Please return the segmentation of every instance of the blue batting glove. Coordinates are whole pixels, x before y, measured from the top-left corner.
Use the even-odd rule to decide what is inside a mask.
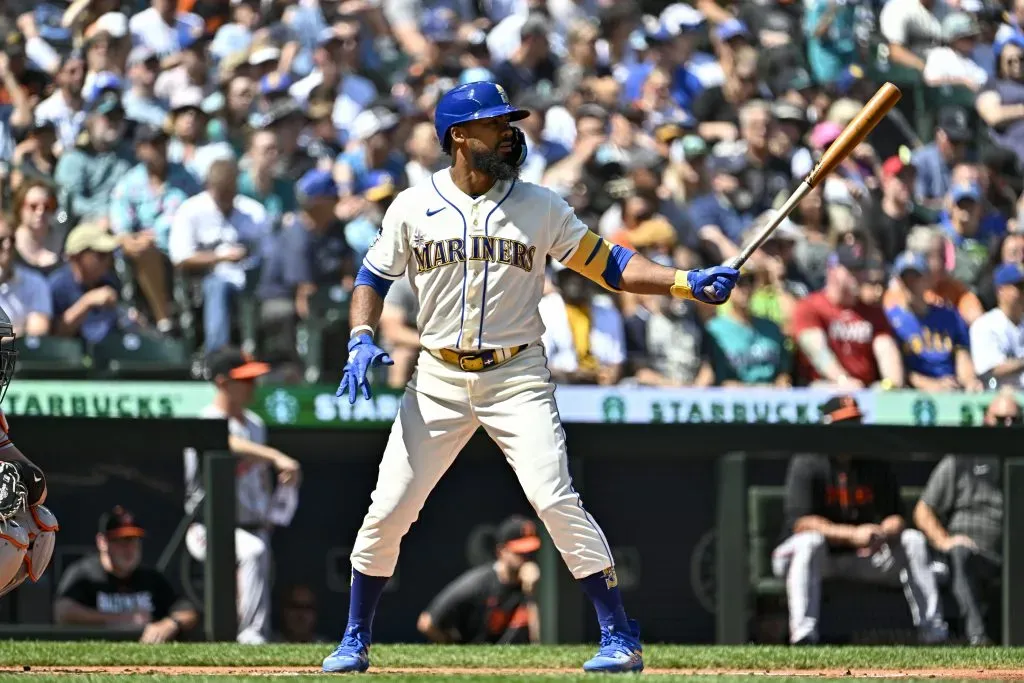
[[[361,387],[364,398],[369,400],[372,396],[367,374],[372,367],[393,365],[393,361],[385,351],[375,345],[372,337],[366,333],[362,333],[351,339],[348,344],[349,356],[343,372],[343,376],[335,397],[341,397],[347,394],[351,405],[357,401],[357,390]]]
[[[695,299],[704,303],[716,305],[722,304],[728,299],[739,276],[739,270],[726,266],[716,266],[708,268],[688,271],[687,280],[692,295]],[[711,298],[704,290],[710,286],[713,291]]]

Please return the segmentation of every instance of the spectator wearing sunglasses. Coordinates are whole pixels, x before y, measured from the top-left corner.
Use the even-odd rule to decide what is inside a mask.
[[[1003,520],[1003,493],[1000,475],[1001,463],[997,457],[973,457],[948,455],[941,460],[931,475],[914,512],[914,520],[936,550],[946,555],[950,566],[952,591],[964,618],[964,631],[969,643],[976,646],[991,644],[986,621],[994,579],[1000,576]],[[1010,391],[999,394],[987,408],[984,421],[988,427],[1020,426],[1023,412]]]

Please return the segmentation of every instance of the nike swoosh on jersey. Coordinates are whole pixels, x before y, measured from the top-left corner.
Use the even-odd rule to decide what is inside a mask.
[[[426,217],[430,217],[445,210],[448,207],[440,207],[442,208],[434,209],[427,209],[426,212]]]

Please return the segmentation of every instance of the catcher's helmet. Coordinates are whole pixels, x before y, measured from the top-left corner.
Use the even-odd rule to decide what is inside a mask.
[[[530,115],[528,111],[511,106],[508,96],[503,87],[495,83],[482,81],[459,85],[446,92],[436,106],[434,122],[438,138],[445,153],[450,153],[450,139],[447,134],[452,126],[469,121],[504,116],[509,116],[512,121],[522,120]]]
[[[3,399],[14,373],[18,353],[15,347],[15,334],[12,321],[4,310],[0,307],[0,403]]]

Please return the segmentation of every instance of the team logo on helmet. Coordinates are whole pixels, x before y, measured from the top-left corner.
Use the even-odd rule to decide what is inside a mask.
[[[509,98],[504,88],[499,84],[495,84],[495,88],[503,102],[507,105],[510,104]]]

